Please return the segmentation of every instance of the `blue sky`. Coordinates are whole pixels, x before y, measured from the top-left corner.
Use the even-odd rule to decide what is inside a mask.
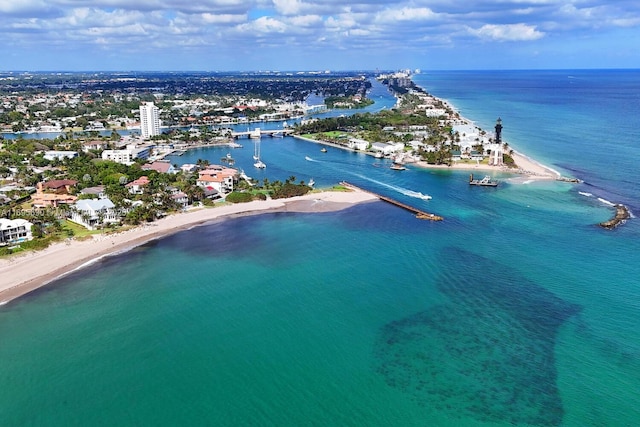
[[[603,68],[640,68],[640,3],[636,0],[467,0],[463,1],[443,0],[327,0],[321,1],[285,0],[0,0],[0,59],[0,70],[56,71],[101,70],[194,70],[210,71],[243,70],[358,70],[420,68],[425,70]]]

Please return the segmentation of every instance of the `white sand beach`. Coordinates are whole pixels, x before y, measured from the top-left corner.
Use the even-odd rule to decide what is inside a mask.
[[[485,164],[477,164],[462,162],[455,163],[451,166],[443,165],[437,165],[429,164],[423,161],[419,161],[413,164],[420,167],[439,169],[450,169],[465,170],[473,173],[473,171],[494,172],[507,172],[524,175],[529,179],[543,180],[556,179],[562,176],[558,172],[534,160],[519,152],[513,151],[511,155],[516,163],[517,168],[509,168],[505,166],[496,166]]]
[[[128,250],[152,240],[221,218],[278,211],[293,212],[321,212],[341,210],[359,203],[376,200],[376,196],[360,190],[352,191],[327,191],[286,199],[258,201],[207,208],[171,215],[155,222],[139,226],[119,233],[95,235],[91,239],[81,240],[72,240],[56,243],[43,250],[18,254],[0,260],[0,305],[40,287],[103,256]]]

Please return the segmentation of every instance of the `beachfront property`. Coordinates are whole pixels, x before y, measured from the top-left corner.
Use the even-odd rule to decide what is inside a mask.
[[[168,186],[164,189],[170,194],[171,199],[182,209],[186,209],[189,204],[189,200],[187,194],[181,191],[177,188],[172,186]]]
[[[18,219],[12,220],[4,218],[0,218],[0,245],[12,245],[33,239],[31,231],[32,223],[24,219]]]
[[[141,176],[141,177],[130,182],[125,185],[128,190],[130,194],[143,194],[145,186],[146,186],[151,182],[147,176]]]
[[[144,139],[147,139],[153,136],[160,135],[160,126],[159,109],[155,106],[153,102],[145,102],[144,104],[140,105],[139,109],[140,113],[140,126],[141,134]]]
[[[78,200],[73,207],[69,220],[85,227],[90,230],[94,230],[107,224],[120,222],[120,215],[112,201],[106,197],[99,199],[90,199]]]
[[[204,188],[209,186],[221,194],[225,194],[234,190],[234,182],[238,173],[238,171],[234,169],[221,166],[213,165],[203,170],[199,171],[199,176],[195,184]]]
[[[77,181],[71,180],[53,180],[45,182],[39,182],[36,187],[36,193],[31,196],[31,202],[32,206],[37,208],[56,207],[63,205],[70,205],[76,202],[77,197],[70,194],[71,188],[77,184]]]

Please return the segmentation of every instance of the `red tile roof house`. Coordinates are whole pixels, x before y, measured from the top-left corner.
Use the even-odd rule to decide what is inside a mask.
[[[213,166],[199,172],[199,176],[196,182],[197,185],[203,187],[212,187],[221,194],[225,194],[233,191],[234,185],[234,181],[238,173],[237,170],[230,168],[226,168],[219,166]]]
[[[50,180],[42,183],[42,188],[43,190],[58,194],[70,194],[71,188],[77,184],[77,181],[73,180]]]
[[[69,180],[54,180],[43,183],[41,182],[37,184],[36,193],[31,196],[31,200],[32,206],[38,208],[53,207],[57,207],[62,204],[72,204],[76,202],[77,197],[68,194],[72,185],[76,185],[77,181]]]
[[[150,183],[150,181],[147,176],[143,176],[139,178],[125,185],[125,186],[131,194],[143,194],[144,190],[144,187]]]

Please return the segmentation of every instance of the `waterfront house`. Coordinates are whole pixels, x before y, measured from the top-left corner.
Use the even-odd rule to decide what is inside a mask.
[[[373,152],[380,153],[385,156],[390,155],[394,153],[401,152],[404,150],[404,143],[390,143],[376,142],[370,145]]]
[[[348,147],[349,148],[361,151],[366,151],[369,146],[369,142],[365,140],[356,138],[349,138],[347,145]]]
[[[482,161],[484,158],[483,153],[478,151],[472,150],[470,153],[470,159],[473,161]]]
[[[97,199],[106,198],[105,187],[101,185],[102,186],[88,187],[81,190],[80,194],[84,195],[88,195],[95,196],[94,198],[99,198]]]
[[[72,187],[74,187],[78,182],[74,180],[68,180],[62,179],[64,180],[51,180],[41,183],[43,190],[59,194],[68,194],[72,191]]]
[[[139,178],[126,184],[125,186],[128,190],[130,194],[143,194],[144,192],[144,187],[148,185],[150,182],[149,178],[147,176],[143,176]]]
[[[211,166],[206,169],[199,172],[199,176],[195,184],[201,187],[212,187],[221,194],[224,194],[228,192],[232,192],[234,187],[234,181],[237,175],[237,170],[220,166]]]
[[[174,202],[183,209],[186,209],[189,204],[189,200],[187,195],[183,192],[177,192],[179,193],[172,194],[171,197]]]
[[[0,218],[0,245],[12,245],[33,239],[32,238],[31,228],[33,224],[25,219],[18,219],[12,220],[4,218]]]
[[[106,197],[99,199],[86,199],[77,201],[71,214],[70,220],[83,226],[90,230],[94,230],[106,224],[120,222],[120,215],[112,201]]]
[[[31,196],[31,200],[32,206],[37,208],[56,207],[63,205],[69,205],[75,203],[77,197],[69,194],[70,188],[77,183],[77,181],[69,180],[54,180],[44,183],[38,183],[36,189],[36,193]]]

